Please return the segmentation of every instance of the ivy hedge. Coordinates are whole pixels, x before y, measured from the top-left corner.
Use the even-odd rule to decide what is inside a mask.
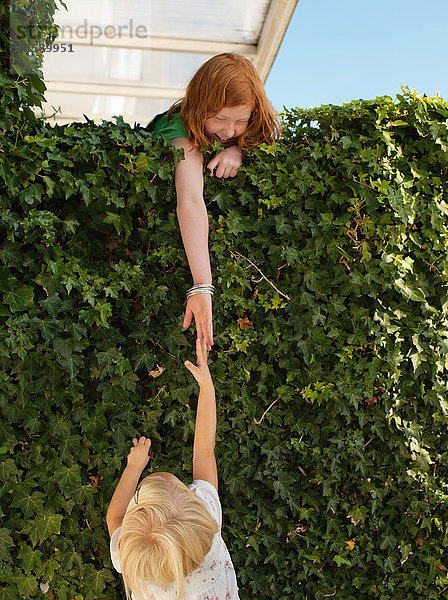
[[[447,524],[448,212],[448,104],[439,98],[427,98],[405,89],[400,96],[311,109],[285,111],[283,140],[249,152],[237,177],[229,182],[206,177],[205,195],[210,217],[210,248],[216,291],[214,298],[215,345],[210,357],[218,401],[217,459],[224,516],[224,535],[237,569],[242,600],[266,594],[275,599],[404,600],[448,598]],[[147,434],[153,439],[151,470],[169,470],[189,483],[197,387],[181,362],[193,358],[194,330],[182,331],[185,291],[192,283],[176,220],[172,169],[182,154],[163,140],[154,141],[146,128],[121,121],[53,126],[31,115],[44,90],[36,62],[35,78],[8,71],[4,51],[1,58],[0,219],[0,600],[43,598],[84,600],[124,598],[123,588],[110,563],[105,514],[134,434]],[[37,1],[20,3],[26,13],[46,4]]]

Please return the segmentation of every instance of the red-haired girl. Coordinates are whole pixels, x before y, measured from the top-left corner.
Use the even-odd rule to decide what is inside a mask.
[[[216,154],[207,165],[211,175],[218,177],[234,177],[242,163],[242,151],[263,143],[272,143],[282,132],[279,118],[266,96],[263,85],[253,64],[247,58],[231,53],[225,53],[213,57],[201,66],[188,85],[185,97],[174,105],[165,113],[156,116],[153,122],[154,138],[162,135],[171,140],[175,147],[184,149],[185,158],[178,163],[175,172],[175,181],[177,197],[177,214],[183,241],[194,284],[187,292],[187,302],[183,325],[188,328],[194,315],[198,337],[204,340],[209,351],[213,343],[212,304],[213,286],[208,247],[208,218],[203,196],[203,156],[199,148],[217,141],[226,145],[226,149]]]

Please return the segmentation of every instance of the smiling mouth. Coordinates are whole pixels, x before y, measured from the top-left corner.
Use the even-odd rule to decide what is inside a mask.
[[[222,138],[216,134],[215,135],[216,139],[219,141],[223,142],[227,142],[230,138]]]

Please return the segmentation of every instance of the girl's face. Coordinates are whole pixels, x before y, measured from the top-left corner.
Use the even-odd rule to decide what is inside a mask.
[[[247,128],[252,111],[252,105],[241,105],[232,107],[225,107],[218,113],[206,119],[205,124],[205,133],[211,140],[215,140],[221,142],[227,142],[232,141],[239,137],[244,131]]]

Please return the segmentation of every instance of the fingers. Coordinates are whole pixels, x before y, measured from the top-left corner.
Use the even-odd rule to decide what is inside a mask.
[[[144,437],[146,436],[141,436],[138,443],[140,444],[138,445],[151,445],[151,441],[150,438]]]
[[[207,364],[207,343],[205,339],[197,337],[196,344],[197,361],[199,366],[202,366]]]
[[[203,340],[206,347],[206,351],[210,351],[214,342],[213,341],[213,336],[212,325],[203,320],[204,321],[196,321],[197,339]]]
[[[234,177],[237,175],[238,171],[238,169],[236,168],[228,168],[223,171],[221,175],[219,175],[219,171],[216,172],[216,176],[219,177],[225,178]]]
[[[211,345],[212,347],[214,343],[213,338],[213,324],[214,323],[210,322],[210,326],[208,334],[208,346],[210,347],[206,348],[210,351],[211,349]]]
[[[227,166],[223,165],[219,165],[215,172],[215,176],[218,178],[226,178],[228,177],[229,169]]]
[[[190,323],[193,315],[194,315],[197,337],[205,340],[207,345],[207,350],[211,350],[213,343],[212,311],[211,300],[211,296],[201,294],[190,296],[187,302],[186,314],[188,313],[189,317],[188,326]],[[184,328],[186,321],[186,317],[184,320]]]
[[[148,449],[151,445],[151,439],[144,436],[141,436],[138,440],[134,437],[132,441],[134,447],[141,446],[148,446]],[[134,448],[131,448],[131,453],[133,449]]]
[[[195,376],[195,374],[198,369],[194,364],[187,360],[184,363],[187,369]]]
[[[219,155],[208,163],[207,167],[210,171],[210,176],[214,176],[218,178],[227,178],[236,176],[238,169],[242,164],[237,164],[233,161],[229,161],[224,159],[218,159]]]
[[[197,366],[187,360],[184,363],[187,369],[195,376],[199,372],[202,367],[207,365],[207,346],[206,341],[202,338],[198,337],[196,340],[196,348],[197,362]]]
[[[208,163],[207,167],[210,171],[210,175],[213,176],[214,172],[215,169],[219,161],[217,158],[217,156],[216,156]]]
[[[189,327],[191,323],[193,315],[193,312],[187,307],[186,309],[184,318],[183,323],[183,328],[185,328],[185,329]]]

